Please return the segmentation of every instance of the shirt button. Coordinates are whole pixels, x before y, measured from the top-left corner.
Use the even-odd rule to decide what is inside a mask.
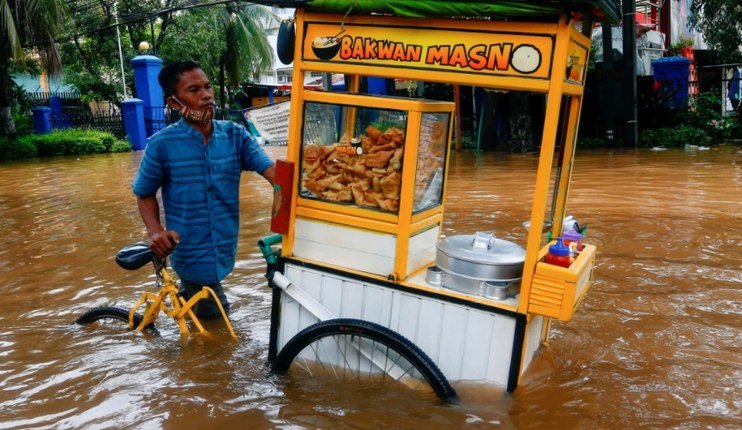
[[[210,188],[209,186],[208,191],[211,192],[212,190],[211,186]]]
[[[215,227],[212,227],[212,231],[215,231]]]

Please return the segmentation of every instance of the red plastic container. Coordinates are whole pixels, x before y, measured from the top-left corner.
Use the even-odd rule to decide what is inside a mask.
[[[561,236],[554,245],[549,246],[548,252],[545,257],[545,263],[567,268],[569,268],[572,262],[571,253],[569,247],[565,246],[563,242]]]

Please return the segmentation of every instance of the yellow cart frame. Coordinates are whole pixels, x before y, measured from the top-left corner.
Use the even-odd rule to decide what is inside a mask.
[[[440,207],[414,215],[404,202],[409,200],[410,187],[402,188],[401,207],[397,215],[304,199],[295,189],[292,197],[289,230],[283,237],[281,258],[303,260],[293,255],[296,218],[310,218],[373,231],[392,233],[405,240],[398,240],[394,274],[387,277],[305,260],[307,264],[326,267],[330,271],[383,282],[392,282],[409,292],[441,296],[480,308],[499,309],[517,317],[524,325],[519,333],[525,338],[525,326],[537,315],[545,317],[540,339],[547,341],[551,317],[568,321],[590,286],[596,248],[588,245],[574,264],[567,269],[547,265],[541,261],[547,250],[542,245],[542,227],[545,218],[559,124],[563,124],[560,139],[560,174],[556,177],[552,236],[560,236],[568,197],[592,27],[592,22],[577,23],[565,15],[553,23],[449,19],[412,19],[382,16],[344,16],[313,13],[298,8],[296,18],[296,47],[293,65],[292,97],[287,160],[301,166],[303,109],[305,102],[323,102],[349,105],[362,102],[373,108],[373,98],[357,95],[360,75],[477,86],[502,90],[539,93],[548,95],[533,205],[520,296],[516,306],[408,281],[426,267],[410,275],[405,267],[408,239],[415,233],[435,224],[442,225],[445,201]],[[345,73],[347,94],[304,91],[305,74],[310,72]],[[311,45],[315,38],[338,33],[342,27],[347,33],[337,54],[329,58],[319,59]],[[405,146],[405,160],[416,159],[417,144],[417,140]],[[398,99],[400,110],[413,109],[418,100]],[[414,182],[415,169],[404,169],[402,184]],[[523,348],[513,359],[524,361],[526,345],[516,341],[514,348]],[[521,375],[513,372],[507,389],[514,388]],[[295,168],[293,184],[301,184],[301,169]],[[419,119],[410,115],[411,125],[419,128]],[[440,109],[451,111],[450,105]]]

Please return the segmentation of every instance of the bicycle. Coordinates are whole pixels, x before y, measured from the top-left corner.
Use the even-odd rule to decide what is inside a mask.
[[[210,288],[206,287],[186,301],[178,291],[178,282],[168,273],[165,259],[159,259],[150,249],[147,242],[140,242],[122,249],[116,254],[116,263],[125,270],[137,270],[152,261],[156,274],[155,286],[159,288],[158,294],[146,292],[142,293],[141,297],[130,310],[118,307],[105,306],[92,309],[86,312],[74,322],[78,324],[90,324],[105,320],[120,321],[128,323],[128,329],[134,331],[147,331],[156,334],[155,321],[161,312],[175,320],[181,332],[181,336],[185,338],[190,335],[186,320],[186,316],[191,320],[201,334],[209,335],[194,313],[192,309],[199,301],[213,296],[232,337],[238,339],[223,308],[214,291]],[[137,312],[141,306],[145,306],[144,314],[140,316]],[[167,301],[171,302],[169,307]]]

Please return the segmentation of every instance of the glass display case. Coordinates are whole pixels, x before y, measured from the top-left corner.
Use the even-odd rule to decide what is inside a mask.
[[[411,187],[412,212],[416,213],[440,206],[442,201],[447,149],[449,140],[452,113],[449,104],[398,99],[354,95],[355,100],[367,98],[375,100],[377,105],[386,103],[390,107],[374,107],[361,103],[350,105],[310,101],[305,102],[302,136],[300,186],[299,195],[303,198],[398,215],[404,187]],[[432,112],[405,110],[393,107],[412,104],[425,110],[426,105],[435,106]],[[405,175],[406,169],[413,169],[414,175]],[[415,184],[405,184],[405,177],[409,178]]]
[[[446,150],[449,138],[449,126],[451,118],[451,113],[422,113],[421,127],[418,148],[418,157],[416,169],[413,208],[415,213],[440,205],[442,201],[444,172],[446,156]]]

